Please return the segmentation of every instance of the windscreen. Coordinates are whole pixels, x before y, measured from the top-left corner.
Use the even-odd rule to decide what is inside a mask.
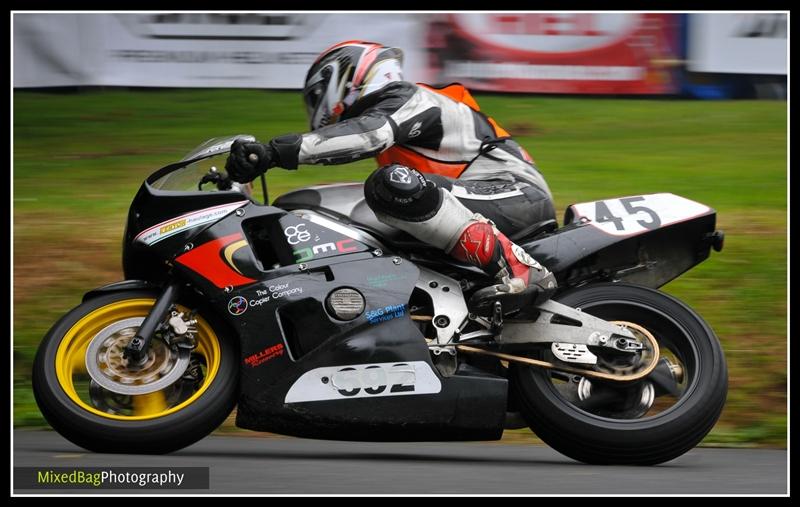
[[[246,141],[256,141],[255,137],[251,135],[240,134],[239,135],[211,138],[195,148],[186,155],[181,161],[187,161],[197,158],[204,157],[220,153],[226,153],[230,151],[230,147],[235,139],[240,138]]]
[[[225,151],[218,154],[201,159],[178,168],[164,175],[150,185],[154,188],[160,190],[192,192],[203,191],[219,191],[215,183],[205,183],[202,188],[197,187],[203,177],[211,172],[225,173],[225,163],[229,152]],[[233,182],[231,190],[239,191],[250,197],[252,196],[252,183],[242,184]]]

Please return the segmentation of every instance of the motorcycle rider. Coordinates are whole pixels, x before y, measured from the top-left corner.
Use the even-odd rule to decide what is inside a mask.
[[[460,260],[476,266],[495,278],[495,284],[475,292],[469,303],[472,308],[484,308],[499,299],[506,311],[547,300],[557,288],[553,274],[505,236],[537,222],[555,217],[550,190],[528,154],[494,120],[484,115],[467,90],[458,84],[439,89],[402,80],[403,53],[399,49],[363,41],[347,41],[334,45],[320,54],[307,73],[303,94],[310,122],[311,132],[278,136],[267,143],[235,141],[225,167],[233,181],[249,182],[273,166],[296,170],[298,164],[342,164],[375,156],[380,166],[367,178],[364,188],[366,202],[381,222],[398,228]]]

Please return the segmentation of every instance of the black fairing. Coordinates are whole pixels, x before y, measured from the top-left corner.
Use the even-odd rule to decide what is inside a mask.
[[[568,223],[572,218],[569,214],[564,218],[567,224],[554,233],[520,244],[526,251],[556,274],[561,289],[593,281],[624,281],[654,288],[661,287],[708,257],[714,238],[716,212],[710,209],[707,214],[634,236],[621,237],[608,234],[587,222],[575,221]]]
[[[442,377],[433,364],[424,336],[408,315],[408,305],[420,272],[413,262],[385,255],[376,256],[369,247],[352,238],[275,207],[246,203],[225,217],[183,239],[194,246],[186,251],[178,244],[171,253],[164,248],[157,250],[170,259],[171,275],[187,281],[228,322],[238,338],[241,354],[240,398],[238,402],[237,425],[250,429],[316,438],[367,440],[489,440],[502,436],[507,400],[507,379],[464,367],[451,377]],[[404,362],[423,361],[441,384],[441,389],[434,393],[286,403],[287,390],[306,372],[315,368]],[[330,292],[340,288],[355,289],[365,297],[365,311],[352,321],[338,320],[325,305]],[[309,245],[346,244],[345,250],[321,249],[308,260],[299,245],[290,245],[284,230],[304,223]],[[396,309],[390,320],[369,323],[368,314],[384,308]],[[237,314],[232,303],[246,299],[246,310]],[[244,241],[244,245],[226,257],[226,248]],[[393,282],[376,284],[374,280],[389,276]]]
[[[453,375],[444,377],[434,364],[421,327],[410,319],[408,306],[420,277],[420,264],[463,281],[487,277],[476,268],[460,264],[407,235],[380,223],[364,201],[362,183],[307,188],[283,195],[270,206],[259,205],[238,191],[178,192],[157,190],[150,183],[181,164],[174,164],[155,173],[141,186],[131,206],[124,239],[123,264],[127,281],[88,292],[87,298],[109,291],[156,287],[164,280],[181,280],[208,304],[203,311],[216,311],[229,325],[230,331],[219,339],[238,340],[241,356],[237,425],[245,428],[306,437],[360,440],[485,440],[501,438],[507,406],[508,380],[462,363]],[[694,218],[633,236],[617,237],[568,216],[565,227],[520,244],[557,275],[561,290],[593,281],[625,280],[657,288],[708,257],[713,242],[716,213],[712,210]],[[428,387],[401,391],[373,389],[353,398],[338,387],[314,384],[326,394],[320,398],[289,398],[291,391],[307,374],[332,368],[374,368],[376,364],[406,365],[412,361],[419,372],[430,371]],[[333,290],[355,290],[364,300],[364,310],[349,321],[338,318],[329,300]],[[332,218],[337,225],[292,210],[309,210]],[[390,248],[379,253],[373,239]],[[180,222],[183,216],[197,217],[197,222]],[[326,385],[327,377],[312,378]],[[143,241],[152,233],[158,240]]]
[[[148,228],[190,212],[219,205],[249,200],[248,196],[236,191],[206,192],[179,192],[154,189],[150,184],[160,172],[157,172],[142,184],[131,204],[124,233],[122,259],[124,276],[128,279],[145,279],[153,281],[164,281],[167,276],[167,267],[164,260],[170,259],[175,252],[181,250],[187,239],[198,232],[198,228],[190,228],[149,247],[133,240],[137,235]]]
[[[245,428],[307,437],[364,440],[436,440],[495,439],[501,437],[507,398],[507,379],[474,371],[463,371],[451,377],[441,377],[433,364],[424,337],[408,315],[406,307],[420,272],[410,261],[397,262],[387,256],[376,257],[368,252],[355,252],[307,262],[305,271],[294,265],[288,265],[256,274],[254,265],[236,264],[244,274],[259,278],[255,282],[236,287],[229,293],[217,290],[198,279],[193,281],[208,292],[211,303],[239,335],[241,350],[241,393],[238,406],[237,425]],[[410,361],[424,361],[441,381],[441,392],[433,394],[347,399],[293,403],[284,403],[287,392],[302,374],[314,368]],[[326,308],[326,298],[337,288],[357,289],[366,300],[364,313],[350,321],[339,320]],[[203,235],[223,238],[233,229],[230,224],[258,212],[258,206],[248,206],[242,218],[232,216],[205,231]],[[375,309],[404,307],[398,317],[371,324],[367,314]],[[236,316],[229,309],[229,304],[240,298],[247,300],[247,309]],[[393,283],[376,287],[371,280],[390,275]],[[281,215],[265,215],[269,220]]]

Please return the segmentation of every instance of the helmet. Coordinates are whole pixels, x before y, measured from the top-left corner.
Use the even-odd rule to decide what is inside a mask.
[[[402,81],[402,65],[403,55],[401,50],[370,42],[354,40],[337,44],[324,51],[311,66],[306,77],[303,93],[312,131],[337,122],[345,111],[358,99],[379,89],[392,82]]]

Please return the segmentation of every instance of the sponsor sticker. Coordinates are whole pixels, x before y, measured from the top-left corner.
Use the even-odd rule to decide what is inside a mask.
[[[358,250],[355,240],[349,238],[338,241],[320,244],[305,248],[300,249],[293,252],[296,257],[295,263],[299,263],[311,260],[321,254],[324,254],[329,252],[350,253]]]
[[[389,305],[382,308],[367,311],[365,315],[366,318],[369,323],[374,325],[401,317],[406,315],[406,304],[399,304],[397,305]]]
[[[246,200],[212,207],[203,209],[177,217],[155,225],[141,232],[135,237],[134,241],[142,243],[149,246],[159,242],[187,229],[194,228],[218,220],[223,217],[249,202]]]
[[[176,221],[161,227],[160,226],[159,232],[162,234],[169,232],[173,230],[179,229],[185,226],[187,222],[185,218],[180,220]]]
[[[245,302],[251,307],[256,307],[291,296],[303,294],[303,287],[297,286],[291,286],[289,282],[281,284],[273,284],[268,286],[264,289],[257,289],[255,296],[247,301]]]
[[[398,282],[406,279],[405,275],[397,273],[388,273],[384,274],[369,276],[366,279],[367,285],[376,288],[384,288],[390,284],[394,282]]]
[[[248,301],[244,297],[240,296],[236,296],[231,299],[228,304],[228,311],[233,315],[237,316],[243,314],[247,310],[248,306]]]
[[[245,364],[251,367],[256,367],[276,357],[284,355],[285,350],[285,346],[281,343],[267,347],[261,351],[249,356],[244,359]]]
[[[300,223],[300,224],[293,226],[286,227],[284,230],[284,234],[287,240],[290,245],[295,245],[309,241],[311,239],[311,235],[306,229],[306,223]]]

